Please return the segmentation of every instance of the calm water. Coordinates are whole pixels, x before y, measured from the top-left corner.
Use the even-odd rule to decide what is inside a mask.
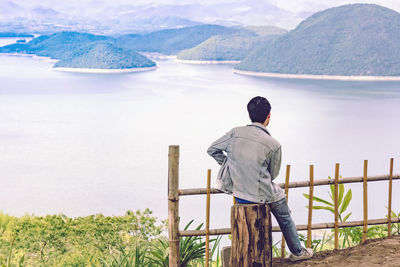
[[[204,187],[206,183],[206,169],[211,168],[215,177],[219,167],[205,152],[210,143],[233,127],[248,124],[246,105],[250,98],[257,95],[266,96],[272,104],[271,133],[283,145],[283,165],[292,164],[292,180],[305,180],[308,176],[308,164],[315,164],[315,179],[333,176],[335,162],[341,163],[341,176],[362,176],[363,159],[369,159],[369,174],[374,175],[388,173],[389,157],[395,157],[395,173],[399,172],[400,144],[399,140],[400,96],[400,83],[386,82],[377,83],[328,81],[286,80],[248,77],[233,74],[230,66],[201,66],[180,64],[171,60],[158,62],[159,70],[150,72],[118,75],[102,75],[63,73],[50,70],[52,63],[43,59],[0,55],[0,210],[13,215],[60,213],[75,216],[97,213],[120,215],[127,210],[150,208],[160,218],[167,218],[167,166],[168,144],[181,145],[180,180],[181,188]],[[384,218],[385,212],[387,184],[374,182],[369,185],[369,218]],[[212,196],[212,227],[228,227],[231,200],[228,195]],[[182,225],[193,218],[200,223],[205,212],[205,197],[186,197],[181,200]],[[289,192],[289,203],[297,223],[306,223],[306,201],[301,194],[304,190],[297,189]],[[361,187],[353,187],[352,220],[361,219]],[[396,181],[394,185],[394,209],[400,211],[400,184]],[[332,221],[332,215],[319,210],[315,215],[315,222]],[[327,187],[320,187],[315,190],[316,195],[326,196]],[[284,182],[284,166],[278,180]]]

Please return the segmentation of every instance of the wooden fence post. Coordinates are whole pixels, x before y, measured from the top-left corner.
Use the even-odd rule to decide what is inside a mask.
[[[367,179],[367,175],[368,161],[364,159],[363,183],[363,227],[362,243],[364,243],[365,242],[367,238],[368,222],[368,201],[367,184],[368,186]]]
[[[309,197],[309,201],[308,216],[307,235],[307,248],[311,248],[312,238],[312,233],[311,229],[312,225],[312,214],[313,204],[314,178],[314,165],[310,165],[310,178]]]
[[[169,146],[168,165],[168,205],[169,239],[169,267],[179,267],[180,263],[180,256],[179,248],[180,244],[179,227],[179,146]]]
[[[334,193],[334,209],[335,213],[334,234],[334,248],[337,249],[339,248],[339,237],[338,218],[338,190],[339,172],[339,163],[336,163],[335,170],[335,174]]]
[[[288,203],[288,193],[289,187],[288,189],[290,174],[290,165],[287,165],[286,168],[286,173],[285,186],[285,190],[286,200]],[[281,244],[281,258],[284,258],[285,256],[285,240],[283,235],[282,233]]]
[[[393,168],[393,158],[391,158],[390,161],[389,181],[389,186],[388,203],[388,236],[391,236],[392,227],[391,223],[392,215],[392,186]]]
[[[232,242],[231,259],[231,266],[242,266],[261,267],[272,266],[272,234],[271,213],[268,205],[260,204],[245,205],[237,204],[232,206],[231,213]]]
[[[212,170],[208,169],[207,174],[207,186],[206,205],[206,226],[205,230],[206,232],[206,242],[205,261],[205,267],[209,267],[210,260],[209,253],[210,251],[209,246],[210,240],[209,242],[210,216],[210,191],[211,175],[211,171]]]

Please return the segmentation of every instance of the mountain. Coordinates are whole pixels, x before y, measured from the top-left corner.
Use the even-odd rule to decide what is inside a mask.
[[[252,31],[258,35],[258,36],[262,36],[279,35],[286,34],[288,31],[279,27],[275,26],[268,25],[266,26],[258,26],[252,25],[250,26],[246,26],[245,29]]]
[[[217,1],[202,4],[197,1],[179,1],[174,4],[170,1],[152,1],[145,3],[141,1],[105,1],[101,0],[81,1],[31,1],[1,0],[0,5],[0,31],[25,32],[44,34],[48,34],[60,31],[72,31],[87,32],[99,34],[116,35],[135,33],[147,33],[168,28],[178,28],[206,24],[217,24],[225,26],[262,25],[277,25],[287,28],[291,28],[304,18],[308,13],[307,11],[295,12],[279,7],[283,5],[272,4],[270,0],[263,1],[255,0],[239,1],[235,0],[229,1]],[[308,9],[321,10],[321,6],[327,6],[324,4],[308,3]]]
[[[191,48],[203,42],[212,36],[220,34],[227,34],[236,32],[236,29],[226,27],[218,25],[200,25],[196,26],[188,27],[177,29],[167,29],[142,35],[135,34],[131,35],[124,35],[116,39],[116,45],[122,48],[128,49],[132,49],[136,51],[151,52],[157,52],[169,55],[177,53],[185,49]]]
[[[72,68],[106,69],[121,69],[136,68],[153,67],[157,65],[154,62],[139,54],[131,50],[126,50],[114,46],[113,44],[104,42],[94,42],[83,46],[79,49],[75,50],[70,56],[59,61],[54,66],[55,68],[59,67]]]
[[[117,47],[114,43],[114,38],[86,33],[70,32],[61,32],[50,35],[43,35],[33,39],[29,42],[25,44],[16,44],[0,47],[0,53],[19,53],[34,54],[40,56],[44,56],[59,60],[54,67],[83,68],[118,69],[134,68],[151,67],[156,66],[154,62],[132,50]]]
[[[241,60],[248,55],[249,51],[253,48],[258,38],[258,36],[254,33],[237,33],[239,34],[221,35],[213,36],[204,42],[193,48],[185,50],[179,53],[177,57],[179,59],[185,60],[214,61],[237,61]]]
[[[87,44],[92,42],[105,41],[113,42],[114,39],[110,37],[90,34],[86,33],[70,32],[60,32],[55,34],[47,35],[43,35],[33,39],[26,44],[14,44],[2,47],[0,47],[0,52],[5,53],[21,53],[34,54],[40,56],[50,57],[54,59],[58,59],[69,58],[72,53],[76,50]]]
[[[252,26],[239,30],[236,33],[213,36],[204,42],[193,48],[182,51],[178,55],[178,59],[186,60],[213,61],[239,61],[243,59],[256,47],[282,34],[287,32],[279,27],[272,27]]]
[[[352,4],[328,9],[317,13],[302,22],[292,31],[276,40],[256,49],[235,68],[241,70],[260,72],[295,74],[338,75],[400,76],[400,14],[393,10],[373,4]]]
[[[107,24],[110,33],[117,33],[120,35],[134,33],[144,34],[165,29],[175,29],[199,25],[203,24],[203,23],[182,18],[178,16],[151,16],[144,18],[137,18],[136,12],[132,12],[126,11],[121,15],[113,19],[113,21]]]

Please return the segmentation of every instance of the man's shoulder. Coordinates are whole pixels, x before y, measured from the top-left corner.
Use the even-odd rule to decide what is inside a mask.
[[[234,132],[236,137],[240,137],[247,138],[254,141],[258,142],[264,145],[269,147],[272,150],[276,150],[280,148],[281,146],[282,145],[265,130],[260,128],[261,127],[253,127],[248,125],[246,126],[239,126],[232,129],[233,133]]]

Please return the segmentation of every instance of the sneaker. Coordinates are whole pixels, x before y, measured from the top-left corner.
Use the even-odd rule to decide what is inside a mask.
[[[313,255],[314,254],[312,249],[310,248],[302,248],[302,250],[300,254],[298,255],[293,254],[293,253],[289,255],[288,259],[293,262],[307,259],[311,258]]]

